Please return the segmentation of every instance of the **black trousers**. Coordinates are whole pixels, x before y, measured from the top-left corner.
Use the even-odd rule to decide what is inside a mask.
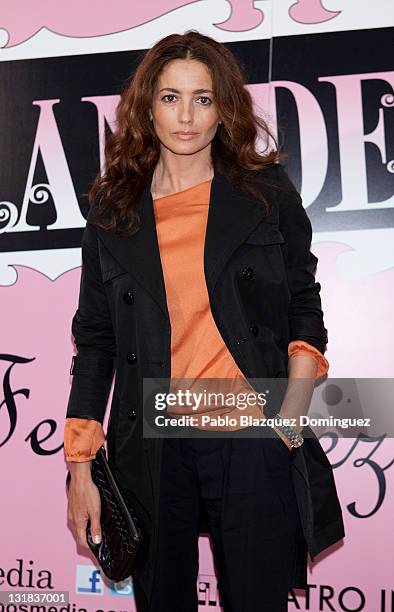
[[[205,594],[198,594],[199,551],[198,543],[201,512],[207,519],[218,584],[219,602],[225,612],[287,612],[287,598],[296,563],[295,540],[301,529],[300,519],[290,472],[292,453],[278,436],[263,438],[214,437],[204,438],[166,438],[163,442],[160,489],[158,544],[152,595],[149,605],[137,581],[133,579],[135,598],[138,612],[197,612],[199,598],[201,605],[208,605]]]

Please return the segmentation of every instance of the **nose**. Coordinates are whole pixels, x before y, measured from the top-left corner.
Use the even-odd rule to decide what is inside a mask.
[[[186,102],[181,105],[180,106],[180,115],[179,117],[180,123],[189,124],[192,122],[193,116],[193,111],[192,104],[186,103]]]

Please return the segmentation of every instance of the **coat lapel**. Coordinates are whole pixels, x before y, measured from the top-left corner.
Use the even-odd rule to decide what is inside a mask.
[[[226,263],[232,254],[243,242],[265,215],[265,211],[262,204],[250,195],[231,183],[223,174],[215,173],[212,183],[204,247],[204,270],[208,291],[211,296],[218,278]]]
[[[208,292],[211,296],[217,280],[228,259],[265,215],[264,208],[261,203],[233,184],[221,173],[216,171],[212,180],[204,248],[204,270]],[[169,318],[163,272],[160,255],[151,190],[153,171],[149,175],[145,188],[138,205],[142,223],[138,231],[129,238],[115,235],[98,228],[98,234],[103,244],[117,260],[155,300],[167,318]]]
[[[152,198],[150,191],[153,171],[149,176],[143,193],[138,204],[138,208],[141,218],[141,226],[135,234],[126,237],[113,234],[98,228],[98,234],[101,240],[110,252],[118,261],[152,297],[158,304],[164,313],[168,316],[164,280],[159,250],[154,213]]]

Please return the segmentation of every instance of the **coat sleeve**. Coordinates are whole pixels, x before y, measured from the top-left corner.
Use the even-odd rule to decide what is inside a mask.
[[[288,285],[291,297],[289,309],[289,342],[296,340],[303,341],[313,346],[323,355],[326,351],[326,345],[328,341],[327,330],[324,325],[324,321],[320,295],[321,284],[315,280],[315,275],[318,258],[311,252],[312,228],[310,220],[302,203],[302,199],[281,164],[277,164],[278,180],[281,188],[278,195],[279,209],[279,228],[285,239],[283,250]]]
[[[72,357],[70,373],[73,377],[66,414],[67,418],[83,418],[94,419],[103,424],[105,412],[113,377],[116,352],[116,342],[107,298],[103,284],[99,258],[96,227],[88,221],[85,227],[82,239],[82,264],[78,307],[73,317],[71,328],[77,350],[77,354]]]

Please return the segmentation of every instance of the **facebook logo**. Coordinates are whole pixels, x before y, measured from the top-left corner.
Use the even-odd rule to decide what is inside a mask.
[[[104,584],[101,572],[94,565],[77,565],[76,572],[76,593],[85,593],[91,595],[103,595],[104,590],[103,589]]]

